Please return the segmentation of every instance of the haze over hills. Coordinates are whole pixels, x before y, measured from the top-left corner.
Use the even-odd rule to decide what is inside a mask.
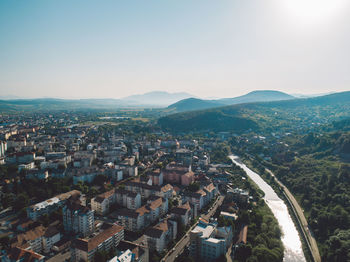
[[[123,108],[160,107],[165,107],[179,100],[193,96],[187,93],[171,93],[159,91],[151,92],[140,95],[135,95],[120,99],[115,99],[111,98],[107,99],[69,99],[47,98],[25,99],[6,99],[0,100],[0,110],[5,111],[28,110],[66,110],[89,109],[116,109]]]
[[[167,106],[176,102],[180,100],[189,98],[194,97],[196,97],[188,93],[183,92],[175,93],[171,93],[163,91],[152,91],[154,92],[149,92],[144,94],[134,95],[123,98],[121,100],[129,104],[134,105],[132,104],[139,105],[148,105],[163,106]]]
[[[198,110],[207,109],[221,106],[239,104],[243,103],[260,102],[264,102],[273,101],[294,99],[295,97],[285,93],[279,91],[269,90],[257,90],[241,96],[232,98],[224,98],[215,100],[191,99],[187,99],[179,101],[176,103],[169,106],[168,108],[177,111],[175,112],[180,112]]]
[[[330,121],[342,119],[350,116],[350,91],[347,92],[337,93],[329,95],[311,98],[264,102],[247,103],[196,111],[179,113],[166,116],[159,119],[158,122],[162,127],[169,130],[181,132],[210,130],[215,131],[226,131],[241,132],[250,129],[256,130],[263,129],[271,129],[272,133],[274,127],[285,128],[296,126],[304,127],[303,126],[326,123]]]
[[[168,109],[171,109],[177,112],[182,112],[189,111],[206,109],[223,106],[224,104],[216,100],[205,100],[197,98],[188,98],[179,101],[175,103],[168,106]]]
[[[219,102],[228,105],[243,103],[258,102],[276,101],[281,100],[287,100],[296,98],[292,96],[283,92],[272,90],[256,90],[258,91],[253,91],[248,93],[248,94],[242,96],[231,98],[227,98],[219,99]]]

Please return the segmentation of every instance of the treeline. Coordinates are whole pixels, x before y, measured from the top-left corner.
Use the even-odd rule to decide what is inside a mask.
[[[239,221],[241,225],[248,225],[247,243],[236,250],[234,261],[261,262],[277,262],[283,260],[284,248],[281,239],[281,231],[277,221],[273,215],[272,212],[262,199],[260,200],[257,205],[252,207],[252,212],[242,211],[239,214]]]
[[[298,135],[290,136],[284,140],[289,144],[289,150],[278,153],[272,156],[272,163],[268,166],[274,171],[277,176],[291,191],[295,195],[302,207],[318,243],[323,261],[350,261],[350,162],[350,132],[346,131],[350,121],[347,119],[321,127],[305,135]]]

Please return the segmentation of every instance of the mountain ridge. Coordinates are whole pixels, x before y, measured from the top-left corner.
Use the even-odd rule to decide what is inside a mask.
[[[255,90],[241,96],[230,98],[224,98],[213,100],[198,99],[196,100],[184,99],[177,102],[168,106],[168,109],[172,109],[178,112],[190,111],[206,109],[228,105],[256,102],[263,102],[284,100],[295,99],[295,97],[280,91],[272,90]]]
[[[273,132],[273,128],[277,126],[287,128],[290,126],[298,124],[303,125],[307,125],[340,119],[343,117],[350,117],[350,91],[337,93],[329,95],[311,98],[305,98],[277,101],[261,102],[237,104],[233,105],[195,111],[190,111],[177,113],[162,117],[158,121],[161,127],[176,132],[202,131],[206,130],[242,132],[241,124],[243,120],[249,125],[244,125],[245,130],[252,129],[258,130],[262,128]]]

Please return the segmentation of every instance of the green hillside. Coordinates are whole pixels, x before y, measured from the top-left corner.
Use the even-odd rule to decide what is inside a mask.
[[[241,104],[217,108],[191,112],[178,113],[160,118],[157,122],[164,128],[170,130],[179,132],[212,130],[213,131],[226,131],[241,132],[245,130],[251,129],[255,130],[262,129],[273,132],[274,129],[279,128],[287,129],[298,125],[301,129],[303,126],[324,124],[350,116],[350,92],[343,92],[325,96],[305,99],[296,99],[283,101],[265,102]]]

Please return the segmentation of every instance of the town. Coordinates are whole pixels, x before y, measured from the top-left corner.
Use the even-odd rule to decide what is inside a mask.
[[[248,210],[260,200],[256,190],[251,188],[243,172],[233,165],[223,152],[217,152],[219,142],[225,140],[225,134],[198,140],[186,137],[174,137],[169,133],[156,129],[144,130],[146,126],[126,118],[116,119],[116,126],[102,122],[85,122],[92,118],[90,113],[56,112],[50,114],[16,115],[2,115],[0,123],[1,203],[3,210],[0,215],[0,238],[2,261],[210,261],[232,261],[234,251],[247,242],[248,225],[244,222]],[[139,132],[132,131],[139,127]]]

